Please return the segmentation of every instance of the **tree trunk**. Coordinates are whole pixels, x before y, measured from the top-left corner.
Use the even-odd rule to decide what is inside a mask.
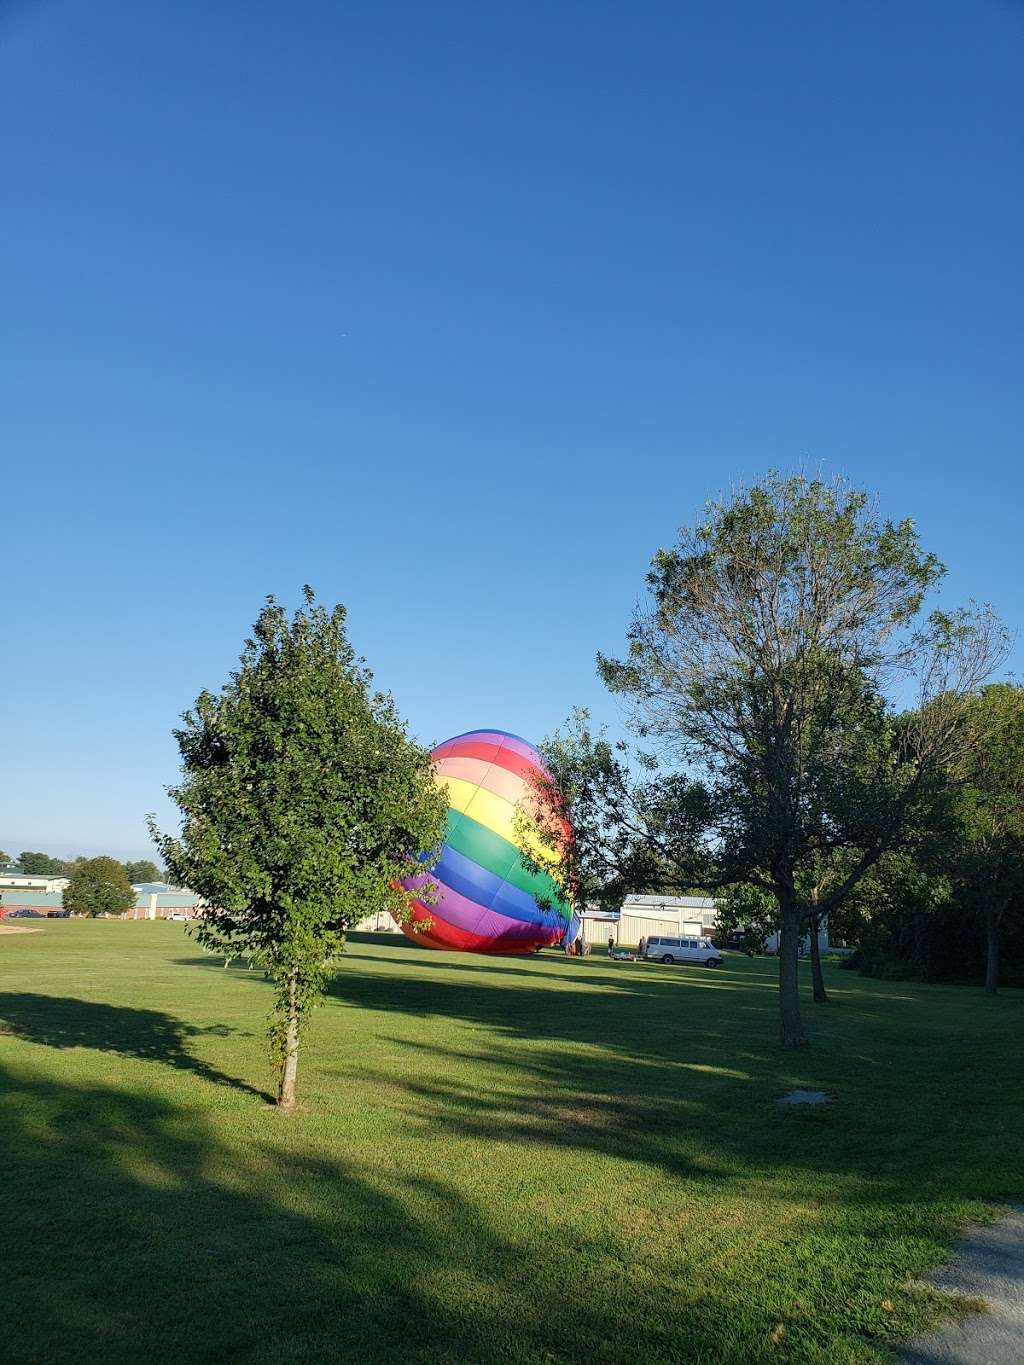
[[[810,949],[813,989],[813,1000],[817,1003],[828,1003],[828,997],[825,987],[821,961],[819,938],[820,918],[813,915],[809,921]]]
[[[989,908],[986,913],[987,951],[985,991],[990,994],[996,994],[998,989],[1000,937],[1000,924],[1002,916],[1002,911]]]
[[[297,979],[293,972],[288,978],[287,989],[287,1006],[284,1051],[277,1102],[279,1109],[290,1110],[294,1108],[296,1100],[296,1085],[299,1039],[299,1014],[297,1000]]]
[[[798,948],[800,936],[801,918],[797,907],[791,904],[781,906],[781,926],[779,946],[779,965],[780,1041],[784,1047],[799,1047],[807,1045],[800,1013],[798,964]]]

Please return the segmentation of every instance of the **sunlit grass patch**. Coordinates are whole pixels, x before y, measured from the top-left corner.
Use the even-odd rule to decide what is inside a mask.
[[[816,1047],[786,1054],[775,1043],[773,963],[732,959],[719,973],[554,956],[505,961],[422,952],[401,940],[354,942],[312,1026],[300,1070],[301,1115],[285,1120],[269,1107],[262,1024],[270,992],[258,974],[202,955],[177,925],[57,923],[33,938],[4,940],[0,968],[4,1218],[0,1233],[9,1313],[3,1353],[12,1361],[510,1361],[878,1361],[947,1304],[918,1280],[946,1253],[962,1222],[1024,1195],[1024,1105],[1018,1081],[1023,996],[867,982],[834,970],[835,1004],[807,1012]],[[796,1087],[827,1091],[834,1101],[821,1109],[781,1110],[775,1100]]]

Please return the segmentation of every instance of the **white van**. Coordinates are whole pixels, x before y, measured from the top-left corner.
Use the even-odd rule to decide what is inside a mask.
[[[643,956],[647,960],[655,960],[668,964],[676,962],[694,962],[710,967],[719,967],[722,962],[721,952],[706,938],[682,938],[652,937],[647,940]]]

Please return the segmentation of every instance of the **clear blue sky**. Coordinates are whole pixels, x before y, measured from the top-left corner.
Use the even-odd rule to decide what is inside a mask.
[[[0,7],[4,195],[0,342],[4,616],[0,840],[146,851],[143,812],[171,816],[161,788],[176,775],[171,726],[201,687],[221,684],[267,591],[293,604],[304,581],[350,608],[351,635],[424,741],[488,724],[540,738],[577,702],[602,704],[593,652],[618,648],[650,554],[732,480],[809,460],[880,491],[886,512],[916,517],[923,537],[951,566],[943,601],[990,599],[1015,629],[1024,616],[1021,580],[1024,346],[1024,5],[981,0],[531,4],[243,3],[23,0]]]

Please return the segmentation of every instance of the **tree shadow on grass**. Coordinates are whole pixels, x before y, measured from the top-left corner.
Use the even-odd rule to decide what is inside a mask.
[[[328,1002],[428,1022],[446,1020],[489,1029],[499,1040],[569,1046],[562,1058],[562,1077],[579,1082],[590,1063],[579,1049],[597,1047],[623,1063],[616,1085],[641,1076],[645,1087],[653,1085],[650,1062],[713,1069],[726,1065],[771,1082],[779,1090],[820,1087],[815,1069],[827,1054],[820,1050],[786,1051],[778,1047],[772,968],[712,972],[676,967],[560,963],[516,966],[489,958],[467,962],[400,947],[394,956],[354,951],[347,954],[327,989]],[[847,1014],[853,1028],[860,1001],[836,1004],[826,1016],[833,1026]],[[217,960],[209,957],[177,959],[189,967],[221,968]],[[664,1072],[658,1086],[678,1087],[685,1071]],[[234,979],[263,980],[239,967],[232,972]],[[610,1089],[597,1075],[594,1082],[601,1092]]]
[[[770,1181],[780,1169],[833,1174],[828,1203],[930,1203],[1024,1199],[1024,1124],[1019,1123],[1019,1052],[1005,1035],[1021,1013],[1012,999],[993,1011],[958,1009],[925,986],[906,1003],[865,982],[819,1013],[808,1009],[819,1031],[819,1046],[793,1052],[776,1044],[774,1007],[763,991],[767,970],[685,975],[669,967],[620,975],[616,967],[582,970],[583,985],[563,989],[561,972],[529,972],[490,962],[464,970],[461,962],[398,953],[395,959],[354,953],[330,983],[328,1007],[366,1011],[377,1020],[363,1027],[389,1052],[415,1049],[421,1061],[381,1066],[379,1053],[348,1057],[336,1074],[360,1077],[372,1099],[436,1136],[477,1141],[544,1143],[568,1153],[589,1152],[644,1164],[684,1179],[706,1169],[744,1182],[750,1175]],[[823,1090],[836,1101],[820,1110],[781,1110],[775,1101],[792,1089]]]
[[[299,1125],[263,1111],[256,1125],[236,1114],[213,1124],[164,1098],[96,1085],[68,1085],[29,1075],[21,1068],[0,1074],[0,1128],[7,1198],[0,1236],[6,1301],[11,1304],[2,1356],[13,1365],[97,1361],[113,1364],[241,1361],[258,1365],[493,1362],[608,1361],[636,1358],[635,1298],[630,1299],[620,1238],[615,1229],[582,1231],[572,1240],[573,1272],[567,1267],[565,1233],[539,1215],[499,1231],[500,1220],[447,1183],[442,1173],[380,1167],[379,1152],[365,1147],[347,1160],[323,1154]],[[643,1359],[661,1365],[713,1351],[718,1361],[745,1361],[734,1319],[720,1298],[679,1293],[652,1298],[643,1324]],[[657,1278],[673,1273],[673,1255],[650,1254],[643,1272]]]
[[[1003,1033],[1019,1022],[1014,1004],[988,1015],[959,1011],[948,1020],[940,1000],[922,1012],[885,998],[874,1003],[866,991],[820,1015],[830,1034],[818,1047],[793,1052],[777,1046],[772,1008],[738,979],[731,997],[718,979],[695,978],[692,991],[667,975],[639,976],[621,989],[559,992],[544,978],[532,986],[417,974],[341,969],[329,988],[333,1000],[415,1022],[416,1034],[392,1028],[385,1035],[393,1048],[418,1051],[422,1064],[398,1067],[402,1080],[379,1073],[378,1082],[403,1087],[409,1115],[429,1128],[476,1140],[545,1142],[568,1151],[589,1151],[659,1167],[675,1177],[691,1175],[708,1160],[707,1151],[695,1158],[706,1136],[713,1172],[746,1182],[786,1169],[833,1173],[830,1202],[892,1201],[995,1200],[1018,1203],[1024,1198],[1024,1125],[1020,1123],[1019,1051]],[[792,1089],[824,1090],[835,1102],[820,1109],[782,1110],[775,1101]]]
[[[529,1155],[529,1114],[511,1135],[486,1086],[477,1100],[461,1092],[481,1175],[469,1185],[452,1183],[441,1144],[418,1144],[399,1125],[382,1130],[408,1146],[395,1162],[364,1137],[342,1157],[325,1151],[322,1132],[265,1111],[221,1110],[214,1118],[160,1096],[94,1084],[70,1086],[19,1068],[0,1072],[0,1147],[4,1152],[5,1217],[0,1222],[0,1254],[9,1313],[2,1357],[12,1365],[235,1361],[253,1365],[503,1362],[513,1365],[640,1360],[655,1365],[704,1360],[736,1365],[775,1360],[878,1360],[865,1339],[894,1339],[884,1314],[857,1327],[860,1264],[837,1264],[829,1230],[787,1221],[785,1201],[804,1202],[797,1186],[775,1190],[776,1213],[737,1235],[727,1222],[737,1209],[719,1194],[741,1184],[738,1170],[690,1167],[685,1184],[658,1180],[641,1199],[609,1199],[608,1170],[593,1180],[585,1156],[608,1149],[580,1137],[580,1115],[551,1108],[531,1118],[577,1136],[576,1159],[545,1162],[540,1186],[520,1176]],[[726,1219],[706,1264],[688,1243],[696,1231],[680,1212],[699,1200],[706,1220]],[[419,1096],[436,1112],[451,1100],[426,1085]],[[870,1245],[880,1209],[866,1206],[863,1239]],[[540,1077],[558,1074],[554,1055],[537,1059]],[[782,1313],[787,1323],[784,1353],[771,1338]],[[500,1198],[485,1171],[490,1163],[504,1171]],[[793,1150],[786,1159],[795,1167],[810,1160]],[[871,1255],[855,1236],[850,1245],[857,1256]],[[842,1326],[835,1321],[835,1302],[844,1303]],[[669,1208],[650,1197],[672,1195]]]
[[[402,1362],[644,1362],[869,1359],[848,1309],[853,1301],[873,1341],[894,1330],[874,1299],[860,1303],[862,1273],[892,1262],[895,1287],[907,1268],[906,1241],[934,1247],[934,1209],[953,1220],[958,1200],[999,1192],[986,1168],[1014,1169],[1002,1090],[1019,1065],[1012,1050],[970,1073],[965,1050],[909,1056],[891,1041],[877,1092],[851,1089],[832,1110],[780,1113],[772,1101],[783,1081],[845,1085],[842,1054],[787,1055],[750,1029],[721,988],[680,993],[680,984],[653,976],[627,991],[562,991],[489,977],[429,975],[352,969],[340,971],[328,1009],[391,1015],[359,1026],[384,1052],[411,1049],[412,1062],[346,1048],[338,1064],[341,1115],[308,1124],[231,1101],[213,1116],[168,1098],[97,1085],[72,1086],[29,1074],[41,1054],[23,1053],[16,1071],[0,1077],[0,1135],[6,1196],[0,1244],[10,1316],[3,1357],[14,1363],[244,1361],[245,1365]],[[186,1043],[197,1032],[156,1013],[65,1002],[72,1018],[54,1017],[51,996],[0,996],[12,1034],[56,1047],[98,1047],[195,1071]],[[919,1103],[946,1072],[957,1090],[941,1129]],[[694,1205],[707,1223],[723,1222],[710,1256],[696,1255]],[[770,1205],[734,1236],[727,1219]],[[770,1337],[781,1312],[788,1314],[784,1349]],[[620,1179],[637,1192],[622,1200],[610,1193]],[[827,1219],[861,1210],[854,1228]],[[333,1083],[321,1063],[311,1091]],[[837,1314],[847,1335],[836,1347]]]
[[[0,1031],[55,1049],[88,1048],[145,1061],[153,1061],[193,1073],[206,1080],[268,1100],[274,1097],[209,1065],[189,1051],[188,1040],[206,1035],[225,1036],[234,1031],[224,1024],[201,1028],[159,1011],[30,993],[0,993]]]

